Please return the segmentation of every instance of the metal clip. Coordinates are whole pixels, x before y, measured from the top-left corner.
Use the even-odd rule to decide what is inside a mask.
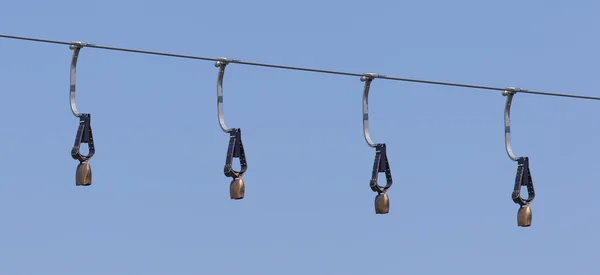
[[[71,157],[82,162],[89,160],[94,154],[95,150],[92,131],[91,124],[91,114],[80,114],[80,120],[78,130],[76,136],[74,145],[72,149],[71,153]],[[88,143],[89,151],[87,155],[81,155],[80,150],[81,143]]]
[[[237,128],[233,128],[230,133],[230,137],[225,166],[224,169],[224,173],[226,177],[236,178],[241,177],[245,173],[247,169],[247,165],[245,153],[241,136],[241,129]],[[233,158],[239,158],[241,169],[240,167],[240,171],[236,171],[232,168],[232,164]]]
[[[370,187],[372,191],[379,193],[384,193],[392,186],[393,182],[391,171],[386,151],[386,144],[376,144],[376,152],[371,180],[370,181]],[[386,185],[381,187],[378,183],[378,177],[379,173],[385,173],[386,179]]]
[[[69,45],[69,49],[73,50],[78,48],[80,49],[86,46],[95,46],[95,44],[79,41],[74,41]]]
[[[521,157],[517,159],[518,165],[513,193],[512,194],[512,200],[517,204],[521,206],[529,205],[535,197],[534,187],[530,170],[529,165],[529,157]],[[521,196],[521,187],[526,185],[528,193],[528,198],[524,200]]]

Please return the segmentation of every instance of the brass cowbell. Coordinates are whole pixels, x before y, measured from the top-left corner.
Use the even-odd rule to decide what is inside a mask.
[[[92,181],[92,174],[91,167],[87,159],[86,161],[82,162],[77,166],[76,175],[76,186],[87,186],[91,185]]]
[[[519,208],[517,216],[517,222],[519,227],[527,227],[531,226],[532,220],[532,213],[531,209],[529,205],[524,205]]]
[[[245,191],[245,187],[243,179],[240,177],[233,179],[231,183],[230,184],[230,198],[236,200],[240,200],[244,198]]]
[[[389,196],[385,193],[379,193],[375,198],[375,210],[376,214],[385,214],[389,213],[389,207],[390,209],[389,202]]]

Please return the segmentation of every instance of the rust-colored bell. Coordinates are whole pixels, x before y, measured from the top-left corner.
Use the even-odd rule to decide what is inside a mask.
[[[531,226],[532,218],[532,214],[531,209],[529,205],[524,205],[526,206],[521,206],[518,211],[517,220],[519,228],[520,227],[527,227]]]
[[[230,198],[235,200],[239,200],[244,198],[245,191],[245,187],[243,179],[239,177],[231,181],[230,188]]]
[[[375,201],[375,210],[376,214],[385,214],[389,213],[389,198],[387,194],[388,193],[381,193],[376,196]]]
[[[84,161],[77,166],[76,175],[76,186],[87,186],[91,185],[92,181],[92,173],[90,165],[88,161]]]

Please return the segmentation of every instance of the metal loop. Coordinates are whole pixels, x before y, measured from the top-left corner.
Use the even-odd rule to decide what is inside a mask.
[[[365,82],[362,100],[363,118],[363,131],[365,140],[368,145],[373,148],[377,145],[372,141],[369,130],[369,119],[368,102],[368,98],[371,82],[379,75],[372,73],[367,73],[360,77],[361,82]]]
[[[518,158],[514,154],[512,149],[511,142],[510,116],[511,105],[513,97],[520,89],[514,88],[508,88],[501,94],[507,97],[505,106],[504,115],[505,142],[506,151],[510,159],[517,162]]]
[[[226,177],[237,178],[242,176],[246,172],[247,168],[247,163],[243,143],[241,137],[241,129],[237,128],[232,128],[230,134],[230,138],[228,150],[227,152],[226,163],[224,167],[224,173]],[[232,164],[233,158],[239,158],[240,164],[240,171],[236,171],[232,168]]]
[[[379,144],[375,145],[376,151],[375,159],[373,169],[372,177],[370,181],[370,187],[372,191],[379,193],[385,193],[392,186],[393,182],[390,165],[387,157],[386,148],[386,144]],[[385,173],[386,177],[386,185],[382,187],[378,183],[378,177],[379,173]]]
[[[512,198],[514,202],[522,206],[528,205],[532,202],[535,197],[535,192],[531,174],[529,166],[529,161],[528,157],[521,157],[517,159],[518,163],[518,166]],[[523,199],[520,194],[522,186],[526,186],[528,193],[528,199]]]
[[[229,133],[233,131],[233,129],[228,128],[224,121],[223,106],[223,80],[226,66],[234,60],[223,58],[215,63],[215,67],[218,67],[219,69],[217,84],[217,96],[218,118],[219,124],[221,128],[225,133]]]
[[[78,130],[76,136],[74,145],[72,149],[71,153],[71,157],[82,162],[89,160],[95,153],[95,149],[92,131],[91,124],[91,114],[80,114],[79,117],[80,120]],[[89,153],[86,155],[81,155],[80,150],[81,143],[88,143]]]
[[[70,106],[71,110],[75,117],[79,117],[82,115],[78,111],[76,105],[76,67],[79,53],[82,48],[88,45],[88,43],[82,42],[73,42],[73,44],[69,45],[69,49],[73,50],[73,54],[70,69]]]

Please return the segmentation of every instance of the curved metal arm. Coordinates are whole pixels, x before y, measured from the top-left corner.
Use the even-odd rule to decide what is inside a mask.
[[[79,52],[80,50],[88,44],[84,42],[73,42],[69,47],[69,49],[73,50],[73,54],[72,59],[70,70],[70,107],[75,117],[79,117],[82,115],[78,111],[76,105],[76,99],[75,95],[76,89],[76,68]]]
[[[229,133],[233,130],[226,126],[224,119],[223,110],[223,87],[222,89],[224,75],[226,66],[230,61],[226,59],[221,60],[216,62],[214,66],[219,68],[217,84],[217,96],[218,118],[219,124],[222,130],[226,133]]]
[[[509,88],[502,93],[503,96],[507,96],[504,113],[505,143],[506,150],[509,157],[512,161],[517,161],[518,159],[514,154],[512,150],[511,141],[510,118],[510,110],[512,102],[513,96],[517,93],[518,89],[513,88]]]
[[[372,81],[377,75],[373,73],[368,73],[361,76],[360,81],[365,82],[362,100],[363,118],[363,130],[366,143],[371,147],[375,149],[376,145],[372,140],[369,131],[369,119],[368,102],[368,98],[370,87]]]

